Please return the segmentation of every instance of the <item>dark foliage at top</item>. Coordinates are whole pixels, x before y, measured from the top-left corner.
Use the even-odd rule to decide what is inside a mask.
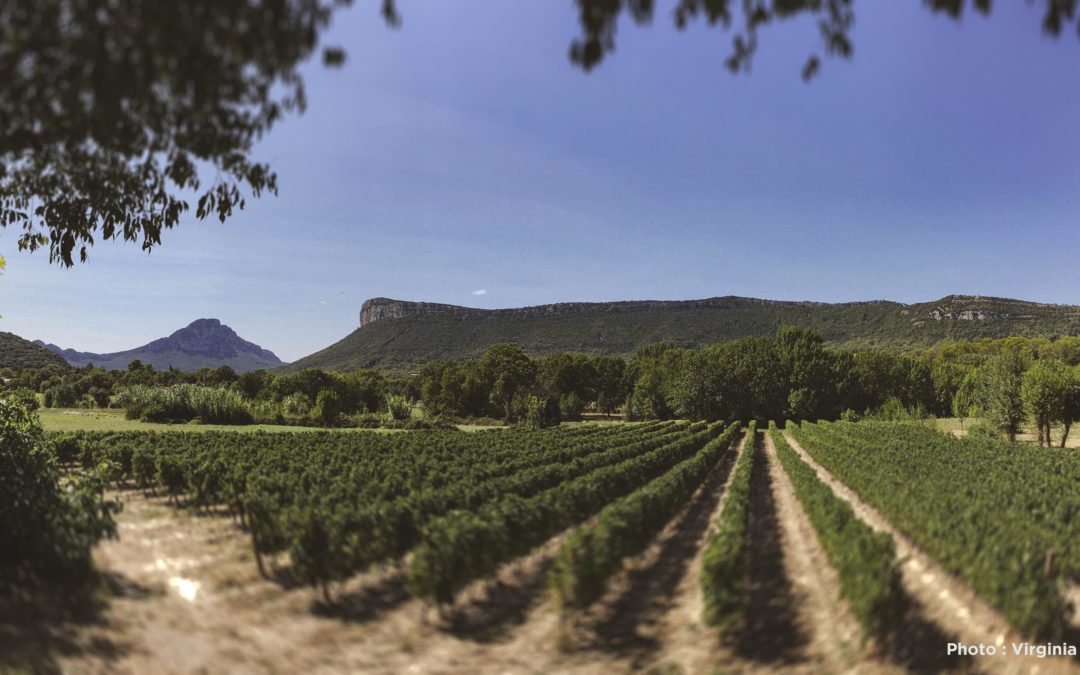
[[[83,260],[95,238],[137,241],[147,250],[160,243],[162,230],[175,226],[190,207],[187,195],[197,195],[195,212],[200,218],[213,214],[223,221],[244,203],[243,188],[255,195],[277,191],[276,178],[268,165],[251,159],[253,144],[286,113],[305,108],[304,85],[296,69],[317,47],[318,37],[340,2],[329,0],[195,0],[176,4],[151,0],[13,0],[0,5],[0,22],[5,28],[0,47],[0,213],[0,224],[22,226],[21,248],[49,247],[51,259],[70,266],[76,258]],[[329,51],[327,63],[340,62],[340,52]]]
[[[276,193],[277,179],[270,166],[251,157],[255,143],[285,114],[305,109],[305,92],[298,66],[319,51],[319,38],[337,10],[352,0],[196,0],[174,3],[151,0],[8,0],[0,5],[0,82],[0,227],[20,227],[22,249],[49,248],[50,259],[66,266],[83,259],[96,239],[122,239],[151,250],[193,205],[199,219],[212,215],[223,221],[245,204],[245,194]],[[734,72],[746,72],[758,45],[758,31],[779,21],[802,17],[817,22],[822,38],[821,54],[811,54],[801,71],[807,80],[817,72],[822,55],[849,57],[854,52],[850,34],[855,18],[854,0],[743,0],[680,0],[673,15],[679,28],[698,18],[733,31],[732,51],[725,65]],[[571,61],[588,71],[614,50],[616,26],[623,13],[642,24],[654,17],[653,0],[576,0],[583,34],[570,46]],[[1076,0],[1046,0],[1042,29],[1052,36],[1077,23]],[[931,10],[960,18],[968,4],[961,0],[927,0]],[[323,47],[323,62],[332,67],[345,59],[343,48]],[[392,26],[399,22],[394,0],[381,0],[382,16]],[[969,4],[984,15],[990,13],[990,0],[974,0]]]
[[[758,47],[758,31],[781,21],[804,18],[814,21],[818,26],[822,43],[820,51],[809,55],[802,69],[802,77],[808,81],[818,73],[823,56],[850,58],[854,52],[854,44],[850,34],[855,21],[855,0],[776,0],[769,2],[758,0],[679,0],[673,13],[674,24],[681,30],[697,19],[733,32],[731,52],[724,64],[732,73],[749,72],[752,59]],[[655,0],[577,0],[583,35],[573,42],[570,53],[572,61],[587,70],[596,66],[615,49],[616,25],[624,13],[639,25],[652,22],[655,11]],[[1042,27],[1046,34],[1058,37],[1067,25],[1077,29],[1077,0],[1045,0]],[[993,0],[922,0],[931,11],[958,20],[970,9],[988,17]]]

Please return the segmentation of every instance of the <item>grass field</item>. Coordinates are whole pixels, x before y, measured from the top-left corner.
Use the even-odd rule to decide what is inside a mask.
[[[149,423],[126,419],[124,409],[58,409],[40,408],[37,413],[45,430],[54,432],[77,431],[191,431],[199,432],[214,431],[252,432],[261,431],[279,433],[322,431],[322,428],[284,425],[268,425],[264,424],[248,425],[180,424]],[[622,424],[623,420],[618,417],[587,416],[580,422],[566,422],[563,426],[573,426],[583,424]],[[457,427],[467,432],[506,428],[499,426],[464,424]],[[344,432],[373,431],[379,433],[389,433],[403,431],[398,429],[377,429],[343,428],[334,430]],[[414,410],[414,417],[419,416]]]
[[[963,436],[972,426],[986,422],[980,418],[937,418],[934,422],[938,430],[958,436]],[[1066,443],[1066,448],[1080,448],[1080,426],[1074,426],[1070,433]],[[1036,434],[1028,428],[1022,428],[1020,433],[1017,437],[1018,441],[1035,443],[1036,439]],[[1051,436],[1054,447],[1059,445],[1063,430],[1061,426],[1054,426],[1051,430]]]
[[[282,425],[233,425],[149,423],[125,419],[123,409],[43,409],[37,410],[43,426],[48,431],[149,431],[160,430],[205,432],[210,431],[229,431],[243,433],[262,431],[276,433],[299,433],[316,431],[320,428]],[[973,425],[982,421],[977,418],[966,418],[962,421],[958,418],[937,418],[934,422],[938,430],[961,436]],[[621,424],[623,420],[591,417],[579,422],[564,423],[564,427],[580,424]],[[1066,447],[1071,448],[1080,447],[1080,428],[1071,432]],[[335,430],[345,433],[367,431],[390,433],[400,431],[395,429],[370,429],[346,428]],[[472,432],[503,427],[480,425],[458,425],[462,431]],[[1052,431],[1055,447],[1060,442],[1061,428],[1056,426]],[[1034,435],[1025,431],[1018,436],[1018,440],[1034,442]]]
[[[281,425],[235,425],[150,423],[125,419],[124,411],[119,409],[43,409],[37,411],[43,426],[47,431],[191,431],[199,432],[216,431],[229,431],[241,433],[248,433],[258,431],[296,433],[308,432],[320,430],[319,428]],[[368,429],[349,428],[336,430],[343,432],[373,431],[380,433],[388,433],[400,431],[393,429]]]

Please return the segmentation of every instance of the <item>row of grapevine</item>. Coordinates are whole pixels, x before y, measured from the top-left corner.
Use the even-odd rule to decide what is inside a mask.
[[[87,433],[55,436],[54,444],[67,459],[80,458],[87,466],[109,460],[123,480],[134,480],[144,487],[154,486],[197,507],[226,503],[247,521],[259,556],[289,549],[296,575],[316,585],[342,578],[376,563],[403,556],[418,540],[423,525],[453,509],[475,509],[507,495],[530,496],[567,480],[648,452],[680,438],[690,438],[698,426],[669,423],[607,427],[587,426],[573,429],[492,431],[470,434],[448,431],[426,431],[394,435],[323,432],[304,435],[164,432]]]
[[[135,480],[146,488],[156,484],[174,494],[186,494],[197,505],[241,501],[253,472],[294,474],[301,470],[323,481],[348,475],[356,479],[353,496],[365,502],[376,497],[386,499],[425,487],[435,487],[462,479],[485,480],[540,465],[569,461],[619,442],[620,434],[641,435],[673,430],[672,425],[648,425],[597,435],[593,428],[545,433],[493,432],[469,436],[455,432],[435,432],[394,436],[322,432],[303,435],[160,432],[79,433],[57,435],[53,440],[66,458],[78,457],[87,467],[106,460],[116,464],[122,478]],[[231,482],[240,480],[240,490]],[[225,480],[214,481],[227,473]]]
[[[509,494],[525,498],[602,467],[621,462],[668,443],[676,427],[667,425],[632,436],[618,435],[609,441],[615,445],[583,453],[579,447],[579,456],[568,462],[550,461],[521,471],[484,480],[468,477],[437,486],[419,486],[408,493],[388,498],[371,497],[360,503],[350,500],[357,487],[349,481],[337,481],[321,492],[310,494],[293,505],[284,518],[277,521],[281,528],[299,535],[292,537],[289,547],[295,571],[302,580],[316,585],[341,579],[376,564],[401,558],[420,541],[423,529],[428,523],[454,510],[473,511]],[[566,447],[551,453],[552,458],[565,456]],[[262,486],[256,490],[256,500],[261,498]]]
[[[722,434],[705,445],[695,455],[639,489],[611,503],[602,510],[594,523],[576,528],[560,549],[551,578],[552,584],[564,608],[580,610],[588,607],[603,595],[608,580],[621,566],[624,560],[643,551],[664,526],[678,514],[725,453],[729,451],[738,433],[739,424],[732,424]]]
[[[751,421],[747,433],[747,438],[734,470],[717,524],[708,536],[700,578],[705,605],[703,619],[708,624],[725,630],[737,624],[743,619],[747,602],[747,567],[751,487],[750,482],[755,462],[760,461],[757,450],[756,422]]]
[[[1080,461],[1072,453],[990,440],[958,439],[915,424],[865,422],[804,424],[791,432],[810,455],[879,511],[950,572],[963,579],[1023,633],[1038,636],[1059,636],[1065,625],[1068,609],[1061,586],[1080,572]]]
[[[781,465],[790,479],[798,499],[839,578],[840,592],[863,629],[864,637],[886,638],[902,621],[906,604],[893,542],[887,534],[875,532],[858,518],[850,505],[835,495],[831,489],[820,480],[815,471],[792,450],[774,423],[770,423],[769,433]]]
[[[414,550],[409,572],[408,586],[414,595],[438,603],[451,603],[456,593],[473,581],[489,577],[503,564],[524,555],[553,536],[593,515],[611,501],[628,493],[694,454],[705,444],[723,431],[722,424],[716,423],[694,433],[680,435],[668,444],[620,463],[604,467],[527,498],[516,495],[508,495],[476,511],[456,510],[428,523],[421,544]]]

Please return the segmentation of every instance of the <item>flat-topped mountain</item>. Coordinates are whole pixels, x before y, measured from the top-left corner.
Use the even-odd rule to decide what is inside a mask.
[[[233,330],[216,319],[199,319],[166,337],[158,339],[135,349],[116,353],[102,354],[76,351],[41,342],[36,343],[58,354],[70,364],[76,366],[84,366],[90,363],[108,369],[125,369],[130,362],[137,359],[158,369],[174,368],[187,371],[205,367],[231,366],[237,373],[263,368],[274,368],[283,365],[282,361],[272,352],[242,338]]]
[[[483,309],[436,303],[405,301],[378,297],[366,300],[362,305],[360,316],[360,328],[382,319],[416,316],[446,316],[462,318],[510,317],[519,318],[535,318],[572,313],[601,311],[610,312],[635,312],[659,310],[675,310],[719,308],[782,306],[825,306],[827,303],[776,301],[730,296],[698,300],[666,301],[572,302],[502,309]],[[870,303],[851,303],[856,304],[872,304],[879,301],[870,301]]]
[[[778,326],[793,325],[816,329],[833,346],[855,349],[878,347],[905,349],[925,348],[943,340],[998,338],[1012,335],[1051,338],[1062,335],[1080,335],[1080,306],[1038,303],[997,297],[952,295],[932,302],[909,304],[887,301],[835,303],[769,300],[731,296],[679,301],[576,302],[503,309],[482,309],[435,303],[373,298],[362,303],[359,328],[340,341],[287,367],[290,372],[310,366],[343,370],[364,367],[412,370],[432,360],[476,358],[491,344],[507,341],[517,342],[533,355],[567,350],[601,354],[626,354],[645,344],[667,339],[680,346],[695,347],[749,336],[774,334]]]

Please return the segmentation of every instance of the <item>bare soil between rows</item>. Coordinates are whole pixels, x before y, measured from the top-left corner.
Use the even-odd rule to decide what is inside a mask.
[[[744,630],[723,637],[701,623],[700,561],[708,530],[722,511],[737,452],[728,452],[682,512],[643,555],[631,561],[612,582],[609,592],[590,612],[565,621],[547,590],[546,575],[561,538],[556,538],[527,557],[504,567],[495,580],[469,588],[442,617],[406,594],[403,571],[393,567],[357,577],[335,589],[335,603],[327,606],[312,589],[258,576],[248,536],[225,513],[196,514],[135,490],[120,492],[119,539],[102,543],[94,556],[105,583],[89,610],[77,616],[28,611],[0,617],[0,667],[44,673],[491,673],[784,673],[938,671],[943,664],[893,658],[862,647],[857,629],[838,594],[836,578],[767,441],[753,481],[750,611]]]
[[[1014,631],[998,611],[980,598],[961,580],[950,574],[903,533],[889,523],[885,517],[813,459],[791,435],[785,432],[784,437],[799,456],[811,466],[836,495],[851,504],[857,515],[871,527],[892,536],[900,562],[904,588],[917,609],[919,617],[914,625],[905,626],[898,646],[909,668],[918,672],[937,672],[953,669],[993,673],[1080,673],[1080,664],[1066,657],[1040,657],[1014,654],[1010,645],[1034,642]],[[992,645],[998,648],[995,656],[973,656],[966,660],[950,661],[945,658],[949,641],[971,645]]]

